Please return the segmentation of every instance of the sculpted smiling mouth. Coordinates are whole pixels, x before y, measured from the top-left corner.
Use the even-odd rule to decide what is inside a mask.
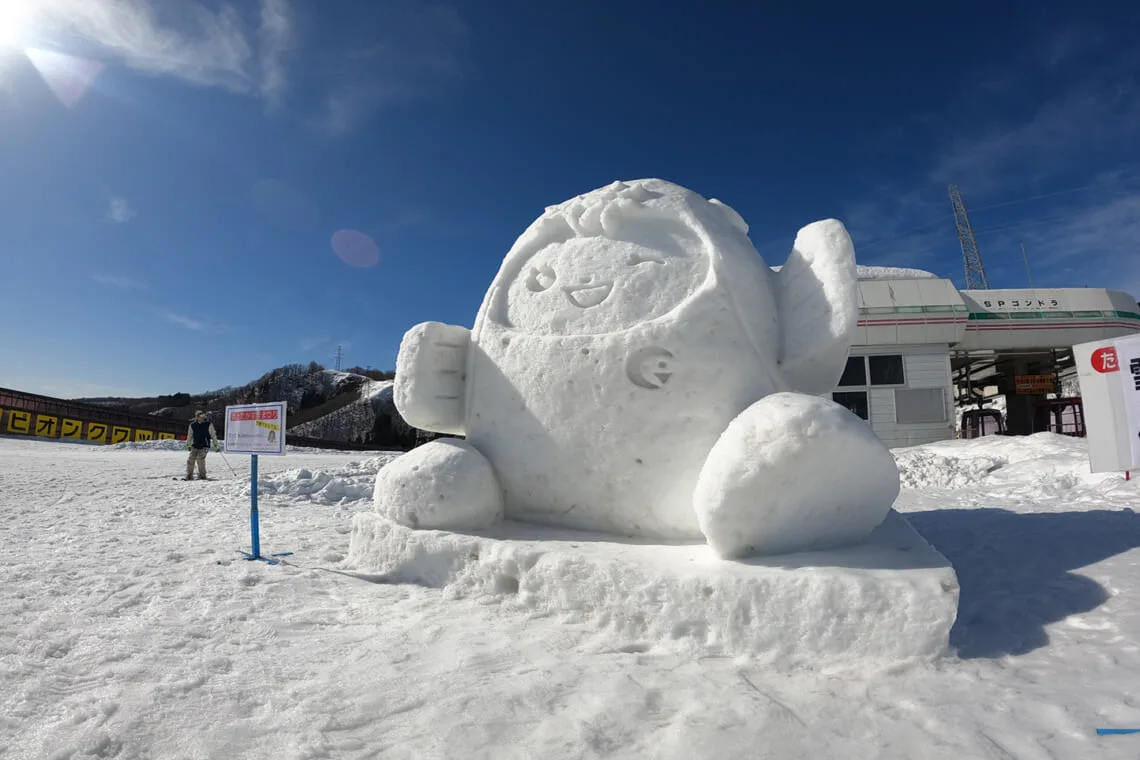
[[[594,285],[590,284],[577,286],[566,286],[562,288],[568,300],[575,306],[584,309],[599,305],[606,300],[612,291],[614,282],[606,282]]]

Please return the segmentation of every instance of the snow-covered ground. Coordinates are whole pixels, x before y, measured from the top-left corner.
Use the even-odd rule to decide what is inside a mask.
[[[703,659],[613,646],[605,632],[547,617],[525,617],[487,598],[443,599],[439,591],[343,572],[353,514],[371,508],[371,482],[387,456],[291,450],[284,458],[260,458],[262,553],[293,552],[281,566],[243,560],[236,550],[249,548],[248,458],[209,456],[210,482],[179,482],[185,453],[167,442],[104,447],[0,438],[0,755],[5,758],[582,758],[1134,758],[1140,755],[1140,735],[1097,736],[1096,727],[1140,727],[1140,524],[1132,510],[1140,499],[1140,482],[1089,473],[1082,441],[1044,434],[1032,437],[949,442],[896,451],[905,485],[896,507],[954,564],[962,587],[959,617],[950,639],[956,651],[939,662],[881,671],[789,669],[726,658]]]

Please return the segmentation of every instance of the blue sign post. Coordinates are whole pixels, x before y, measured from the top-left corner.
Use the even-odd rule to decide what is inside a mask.
[[[250,513],[251,527],[251,542],[252,554],[251,559],[255,559],[260,558],[259,535],[259,521],[257,499],[258,459],[258,455],[255,454],[251,456],[251,509]]]
[[[264,404],[230,406],[226,407],[225,446],[227,451],[233,453],[246,453],[251,455],[250,484],[251,489],[250,506],[251,552],[239,551],[246,560],[258,560],[273,564],[279,563],[276,557],[290,556],[292,552],[276,553],[267,558],[260,555],[258,497],[258,457],[262,454],[281,456],[285,454],[285,428],[286,406],[284,401]]]

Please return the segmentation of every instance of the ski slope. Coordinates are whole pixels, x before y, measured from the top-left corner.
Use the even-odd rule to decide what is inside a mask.
[[[895,507],[956,566],[963,592],[951,655],[933,664],[873,670],[860,664],[825,671],[619,647],[601,629],[512,612],[490,598],[447,599],[435,590],[342,572],[354,513],[372,508],[372,484],[385,456],[290,450],[286,458],[261,457],[261,552],[293,552],[281,566],[243,560],[236,550],[249,548],[248,458],[226,455],[238,477],[215,452],[207,459],[213,482],[171,481],[183,471],[184,451],[164,442],[107,447],[5,438],[0,443],[0,752],[3,758],[749,758],[1134,758],[1140,755],[1140,735],[1097,736],[1096,727],[1140,727],[1140,525],[1135,514],[1140,484],[1117,475],[1089,475],[1082,442],[1042,433],[1036,437],[949,442],[895,451],[905,486]]]

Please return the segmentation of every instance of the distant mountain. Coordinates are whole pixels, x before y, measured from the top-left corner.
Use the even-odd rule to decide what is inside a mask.
[[[394,373],[354,368],[344,371],[330,370],[313,361],[308,365],[294,364],[276,368],[249,384],[239,387],[228,387],[201,394],[179,393],[147,398],[86,398],[77,400],[124,411],[189,421],[197,409],[207,411],[215,420],[221,420],[227,405],[281,401],[286,401],[288,431],[293,434],[326,440],[409,448],[438,436],[410,427],[399,414],[392,399]]]

